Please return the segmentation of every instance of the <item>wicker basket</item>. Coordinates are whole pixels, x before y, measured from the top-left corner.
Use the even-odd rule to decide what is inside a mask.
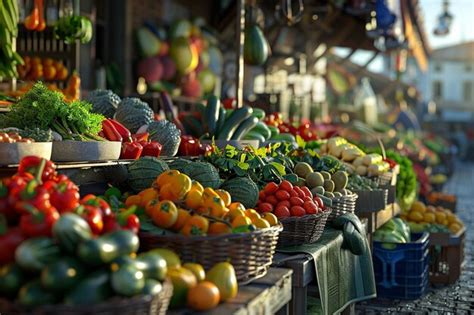
[[[207,270],[217,263],[229,260],[233,264],[239,284],[245,284],[250,282],[265,275],[272,262],[279,235],[283,228],[281,225],[269,228],[256,230],[250,233],[229,234],[212,236],[199,236],[189,237],[181,235],[159,235],[148,232],[140,232],[139,236],[140,238],[141,250],[150,250],[158,247],[162,247],[171,249],[178,253],[183,261],[200,263]]]
[[[165,315],[173,292],[173,286],[170,280],[166,280],[163,284],[163,290],[158,294],[154,296],[149,295],[145,296],[140,296],[129,298],[113,298],[102,303],[94,305],[75,306],[71,305],[48,305],[38,307],[33,310],[25,310],[24,308],[5,299],[0,298],[0,314],[17,315],[115,315],[119,314],[136,315]]]
[[[296,246],[298,245],[314,243],[320,238],[324,230],[328,218],[332,210],[328,207],[327,210],[318,214],[306,215],[302,217],[290,217],[282,219],[281,222],[283,226],[283,230],[280,234],[278,242],[278,247]]]
[[[354,213],[355,211],[356,203],[358,196],[358,195],[354,193],[350,195],[346,195],[332,199],[332,205],[331,207],[332,211],[328,218],[328,221],[332,221],[338,217],[346,213]]]

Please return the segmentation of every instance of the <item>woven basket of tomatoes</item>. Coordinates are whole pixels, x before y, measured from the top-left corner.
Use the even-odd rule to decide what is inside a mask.
[[[234,267],[239,284],[247,283],[265,275],[272,262],[273,257],[282,227],[275,215],[271,213],[260,214],[255,209],[247,209],[240,203],[231,201],[231,196],[227,191],[203,186],[197,181],[193,181],[186,175],[176,170],[170,170],[163,173],[157,178],[152,187],[144,190],[136,195],[129,196],[125,204],[135,204],[145,208],[146,217],[141,218],[140,244],[143,250],[161,247],[172,249],[179,255],[182,260],[197,262],[207,269],[222,261],[229,261]]]
[[[283,230],[280,234],[278,243],[278,247],[292,246],[313,243],[317,241],[323,233],[328,217],[331,213],[331,209],[325,206],[321,198],[313,195],[307,187],[300,187],[292,185],[289,181],[285,180],[278,184],[272,182],[268,183],[260,193],[257,208],[260,213],[272,213],[279,218],[283,226]]]

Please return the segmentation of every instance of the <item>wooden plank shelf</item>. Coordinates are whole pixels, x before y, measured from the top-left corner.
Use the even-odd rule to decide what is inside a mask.
[[[238,294],[235,298],[207,312],[198,312],[187,309],[170,310],[166,314],[175,315],[212,315],[223,314],[228,315],[273,314],[288,314],[288,304],[291,300],[292,280],[292,270],[280,268],[270,268],[265,276],[252,282],[251,284],[240,286]]]

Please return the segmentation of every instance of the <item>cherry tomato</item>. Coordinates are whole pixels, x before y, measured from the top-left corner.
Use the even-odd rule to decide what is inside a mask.
[[[306,213],[305,209],[303,207],[299,206],[292,206],[290,210],[291,215],[294,216],[300,217],[305,215]]]
[[[305,195],[306,196],[311,197],[312,199],[313,195],[308,187],[304,186],[303,187],[299,187],[303,192]]]
[[[270,195],[274,193],[278,190],[279,186],[274,182],[269,182],[264,188],[264,190],[265,194]]]
[[[306,201],[303,206],[307,214],[317,214],[319,209],[318,208],[318,207],[314,202],[310,201]]]
[[[284,190],[278,190],[275,194],[276,198],[279,200],[287,200],[291,197],[290,196],[289,192],[288,192]]]
[[[261,203],[258,208],[259,212],[263,213],[268,212],[272,212],[273,210],[273,205],[269,203],[264,202],[266,203]]]
[[[279,188],[280,190],[284,190],[288,192],[291,192],[293,190],[293,186],[289,181],[285,180],[283,180],[280,185]]]
[[[264,191],[260,191],[259,194],[259,200],[265,200],[265,198],[266,196]]]
[[[282,206],[275,209],[274,214],[279,218],[290,217],[291,215],[290,210],[286,207]]]
[[[325,208],[324,204],[321,198],[317,196],[316,195],[313,199],[316,204],[317,202],[317,204],[319,208],[324,210]]]
[[[267,196],[265,199],[265,202],[268,203],[273,204],[271,205],[276,206],[278,202],[278,200],[276,196],[272,195],[271,196]]]
[[[276,207],[284,206],[288,208],[288,210],[291,206],[291,204],[289,200],[285,200],[278,202],[278,203]]]
[[[297,197],[291,197],[290,200],[291,205],[294,206],[303,206],[304,202],[301,198]]]

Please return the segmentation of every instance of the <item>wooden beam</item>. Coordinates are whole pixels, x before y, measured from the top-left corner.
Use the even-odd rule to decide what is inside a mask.
[[[368,67],[376,58],[379,54],[379,51],[374,51],[371,57],[367,60],[365,64],[361,65],[357,71],[353,74],[357,75],[362,71],[366,69],[368,69]]]

